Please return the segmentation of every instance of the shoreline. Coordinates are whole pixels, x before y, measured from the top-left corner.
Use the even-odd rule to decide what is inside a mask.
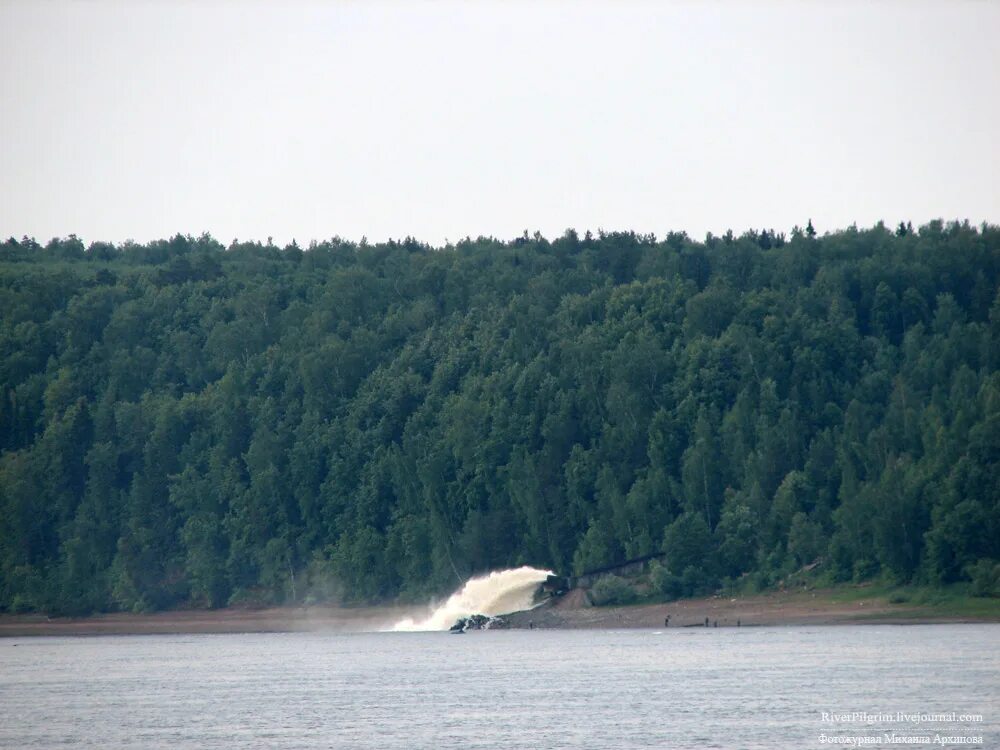
[[[720,595],[655,603],[618,606],[595,607],[586,605],[582,591],[571,591],[562,598],[544,603],[535,609],[506,616],[512,628],[532,627],[541,629],[636,628],[651,629],[705,627],[706,619],[709,627],[814,626],[850,625],[1000,623],[1000,607],[994,606],[986,614],[948,611],[946,607],[906,603],[891,603],[888,598],[875,592],[866,597],[864,589],[856,589],[847,598],[842,590],[794,591],[778,591],[742,596],[728,597]],[[669,615],[669,626],[665,621]]]
[[[577,589],[532,609],[503,616],[511,629],[663,629],[666,617],[670,616],[669,628],[704,627],[707,617],[710,627],[816,626],[879,624],[1000,623],[1000,602],[988,600],[972,612],[969,607],[891,602],[881,591],[857,588],[808,591],[778,591],[738,597],[717,596],[614,607],[589,607],[582,591]],[[0,615],[0,638],[45,636],[157,635],[314,632],[369,632],[387,629],[402,618],[426,615],[427,607],[385,605],[368,607],[312,606],[308,607],[232,608],[213,610],[174,610],[147,614],[111,613],[79,618],[50,618],[39,614]]]
[[[0,638],[46,636],[156,635],[264,633],[320,632],[326,631],[347,632],[368,632],[388,628],[401,619],[414,614],[414,607],[377,606],[352,608],[342,607],[311,606],[307,607],[229,608],[210,610],[172,610],[145,614],[125,613],[107,613],[81,617],[48,617],[40,614],[0,615]]]

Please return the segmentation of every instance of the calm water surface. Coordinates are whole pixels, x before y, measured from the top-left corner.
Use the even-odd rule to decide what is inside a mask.
[[[820,748],[825,737],[880,737],[888,730],[904,736],[983,737],[979,747],[1000,748],[1000,624],[802,628],[674,629],[663,631],[501,631],[455,635],[432,633],[210,635],[0,639],[0,748]],[[824,722],[822,712],[982,714],[983,722]]]

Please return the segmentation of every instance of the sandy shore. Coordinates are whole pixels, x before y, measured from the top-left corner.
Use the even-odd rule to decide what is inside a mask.
[[[717,596],[654,604],[619,607],[587,607],[583,592],[577,590],[528,612],[517,613],[509,617],[511,626],[518,628],[663,628],[669,615],[669,627],[705,627],[706,617],[710,627],[824,625],[853,624],[908,624],[1000,621],[1000,618],[955,616],[908,604],[893,604],[882,598],[859,599],[855,601],[841,601],[826,591],[777,592],[733,598]]]
[[[25,636],[74,636],[208,633],[316,632],[329,631],[354,632],[382,630],[405,617],[424,613],[427,608],[378,607],[342,608],[318,607],[288,607],[256,609],[183,610],[143,614],[121,613],[105,614],[82,618],[48,618],[43,615],[0,615],[0,637]]]
[[[844,599],[829,591],[774,592],[752,596],[730,598],[717,596],[627,607],[588,607],[582,591],[577,590],[532,610],[507,616],[511,628],[552,628],[556,629],[661,628],[669,614],[671,628],[704,626],[707,617],[710,626],[722,627],[779,625],[902,624],[961,622],[1000,622],[1000,616],[969,617],[907,604],[892,604],[882,597]],[[0,636],[72,636],[208,633],[322,632],[354,632],[383,630],[405,617],[427,615],[427,607],[383,607],[348,608],[328,607],[169,611],[150,614],[113,613],[84,618],[48,618],[43,615],[0,615]]]

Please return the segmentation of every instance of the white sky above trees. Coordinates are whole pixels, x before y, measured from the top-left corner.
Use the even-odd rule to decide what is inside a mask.
[[[0,2],[0,235],[141,241],[206,230],[225,244],[234,238],[307,242],[337,236],[375,240],[411,235],[434,244],[480,234],[511,238],[526,229],[557,237],[565,228],[703,233],[771,227],[783,232],[812,218],[818,230],[937,218],[1000,222],[1000,3],[983,1],[586,3],[554,2],[275,3],[251,2]]]

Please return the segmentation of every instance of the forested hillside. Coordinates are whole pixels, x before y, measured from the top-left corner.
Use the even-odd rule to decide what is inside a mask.
[[[732,580],[763,587],[811,563],[833,581],[880,576],[930,584],[989,577],[1000,557],[1000,227],[934,223],[919,228],[848,230],[832,234],[755,232],[695,241],[680,233],[658,239],[627,233],[467,240],[438,250],[412,241],[374,245],[333,240],[304,249],[179,236],[144,246],[10,240],[0,248],[0,610],[70,613],[259,601],[412,599],[450,590],[470,573],[525,563],[570,573],[665,549],[664,589],[692,592]]]

